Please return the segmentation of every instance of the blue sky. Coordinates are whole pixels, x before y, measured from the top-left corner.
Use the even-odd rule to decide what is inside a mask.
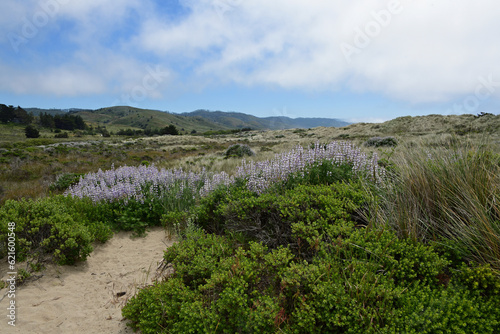
[[[461,0],[355,0],[251,0],[22,0],[3,0],[0,5],[0,103],[41,108],[97,108],[115,105],[128,105],[180,113],[203,109],[242,112],[259,116],[319,117],[338,118],[354,122],[365,121],[375,122],[411,115],[500,112],[500,2],[492,0],[476,2]]]

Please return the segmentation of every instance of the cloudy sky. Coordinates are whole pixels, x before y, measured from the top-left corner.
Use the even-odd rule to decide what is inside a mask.
[[[307,0],[1,0],[0,8],[0,103],[41,108],[97,108],[115,105],[127,105],[181,113],[201,109],[244,112],[258,116],[320,117],[338,118],[353,121],[379,121],[410,115],[500,112],[500,2],[496,0]]]

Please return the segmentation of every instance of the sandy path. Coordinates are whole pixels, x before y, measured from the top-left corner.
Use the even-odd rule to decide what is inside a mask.
[[[16,292],[16,327],[8,326],[7,309],[9,298],[4,298],[0,303],[0,333],[21,333],[25,334],[64,333],[78,334],[109,333],[125,334],[134,332],[122,320],[121,309],[126,301],[136,290],[137,286],[146,282],[150,283],[155,273],[158,262],[162,259],[164,250],[173,242],[167,240],[164,230],[159,227],[149,231],[145,238],[130,238],[131,233],[120,232],[103,245],[94,246],[94,251],[87,260],[74,266],[50,267],[43,273],[43,277],[18,288]],[[0,265],[0,276],[4,276],[8,268],[3,261]],[[6,289],[1,289],[0,298],[4,296]],[[124,296],[116,297],[119,292],[126,292]]]

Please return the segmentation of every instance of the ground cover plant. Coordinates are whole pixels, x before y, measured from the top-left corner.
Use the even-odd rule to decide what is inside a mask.
[[[7,234],[12,231],[8,228],[10,222],[15,222],[16,248],[16,261],[27,261],[32,268],[36,268],[48,259],[60,264],[72,264],[78,261],[85,260],[92,251],[92,243],[96,241],[104,242],[112,236],[111,230],[100,215],[88,200],[76,200],[61,195],[37,200],[26,199],[19,201],[8,200],[0,209],[0,234],[2,238],[0,245],[0,257],[6,256],[7,248]]]
[[[319,160],[267,187],[254,189],[248,187],[249,177],[216,190],[203,199],[191,215],[184,216],[186,227],[181,241],[166,251],[164,258],[176,271],[164,281],[144,289],[125,306],[123,313],[132,327],[146,333],[218,332],[223,333],[328,333],[332,332],[347,333],[462,333],[475,332],[494,333],[500,329],[500,283],[494,271],[487,265],[476,265],[458,256],[453,247],[434,246],[407,238],[400,238],[386,226],[368,226],[369,221],[358,221],[356,213],[374,201],[374,191],[366,187],[366,178],[342,169],[333,178],[334,168],[321,173],[323,165],[335,165],[327,160]],[[378,183],[370,181],[375,190]],[[265,174],[263,169],[257,175]]]

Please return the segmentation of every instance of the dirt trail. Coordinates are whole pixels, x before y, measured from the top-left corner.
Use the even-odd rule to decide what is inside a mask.
[[[127,299],[136,292],[139,285],[151,282],[165,249],[173,243],[166,238],[165,231],[161,228],[156,228],[149,231],[145,238],[130,238],[131,233],[120,232],[103,245],[96,245],[88,260],[74,266],[50,267],[43,273],[43,277],[18,288],[16,292],[16,327],[8,326],[7,309],[10,299],[6,297],[0,302],[0,333],[40,334],[49,333],[91,334],[95,333],[124,334],[133,332],[122,319],[121,310]],[[0,265],[0,276],[4,276],[8,268],[3,261]],[[4,296],[6,289],[1,289],[0,298]]]

